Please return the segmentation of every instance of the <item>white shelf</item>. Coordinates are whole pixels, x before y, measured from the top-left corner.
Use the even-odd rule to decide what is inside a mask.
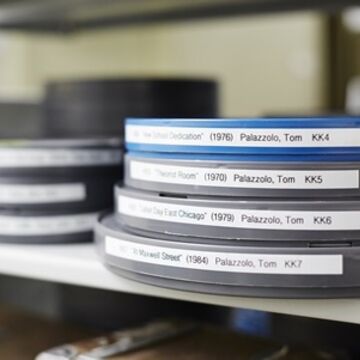
[[[98,260],[93,245],[58,245],[54,246],[24,245],[0,245],[0,274],[36,279],[95,288],[181,300],[241,308],[261,310],[272,312],[354,323],[360,323],[360,299],[328,300],[291,300],[246,298],[210,295],[171,290],[137,283],[117,276],[106,270]]]

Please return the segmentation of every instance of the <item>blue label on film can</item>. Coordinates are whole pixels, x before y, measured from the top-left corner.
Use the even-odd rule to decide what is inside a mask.
[[[343,116],[343,117],[266,118],[220,119],[128,119],[126,123],[125,137],[127,149],[134,151],[172,152],[185,153],[204,153],[271,154],[295,155],[324,154],[360,154],[360,117]]]

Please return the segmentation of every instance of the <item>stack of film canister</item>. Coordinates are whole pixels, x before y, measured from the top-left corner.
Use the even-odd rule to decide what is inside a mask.
[[[92,240],[93,227],[100,212],[113,207],[113,189],[115,182],[122,181],[123,149],[123,129],[125,116],[192,116],[197,117],[217,115],[217,83],[210,80],[186,79],[127,79],[85,79],[50,82],[46,87],[43,109],[44,121],[40,140],[28,140],[4,141],[0,144],[0,219],[0,241],[15,243],[72,243]]]
[[[124,179],[125,185],[116,187],[116,213],[102,216],[96,225],[96,237],[100,254],[107,267],[118,274],[143,282],[171,288],[217,294],[270,297],[301,298],[332,298],[360,296],[360,192],[359,181],[360,159],[360,118],[347,116],[234,119],[127,119],[125,135],[126,147]]]
[[[59,81],[47,83],[44,102],[45,130],[48,136],[57,137],[79,136],[122,136],[123,130],[123,120],[127,117],[217,117],[217,97],[218,89],[215,81],[205,79],[187,78],[158,78],[120,78],[86,79]]]
[[[0,242],[9,243],[37,243],[41,244],[70,243],[91,241],[94,224],[100,212],[111,207],[113,203],[112,189],[114,183],[121,179],[122,151],[123,140],[119,138],[44,139],[10,140],[0,140]]]

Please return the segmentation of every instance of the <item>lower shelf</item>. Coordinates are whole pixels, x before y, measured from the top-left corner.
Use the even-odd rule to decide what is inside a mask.
[[[29,278],[74,285],[152,296],[217,305],[258,310],[323,319],[333,320],[352,323],[360,323],[360,299],[328,300],[293,300],[246,298],[211,295],[171,290],[142,284],[118,277],[105,269],[98,259],[93,245],[88,244],[84,245],[53,245],[49,246],[37,245],[0,245],[0,274]]]

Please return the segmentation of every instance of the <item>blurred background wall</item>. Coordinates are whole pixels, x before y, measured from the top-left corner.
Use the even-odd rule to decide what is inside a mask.
[[[230,116],[323,111],[328,108],[330,99],[329,90],[329,64],[328,60],[329,45],[328,18],[311,12],[261,16],[261,21],[256,17],[251,17],[167,25],[146,26],[133,28],[104,30],[68,36],[28,35],[0,33],[0,97],[36,99],[41,97],[44,84],[50,79],[74,78],[104,76],[136,76],[149,75],[172,76],[200,76],[217,78],[220,82],[222,98],[221,109],[223,115]]]

